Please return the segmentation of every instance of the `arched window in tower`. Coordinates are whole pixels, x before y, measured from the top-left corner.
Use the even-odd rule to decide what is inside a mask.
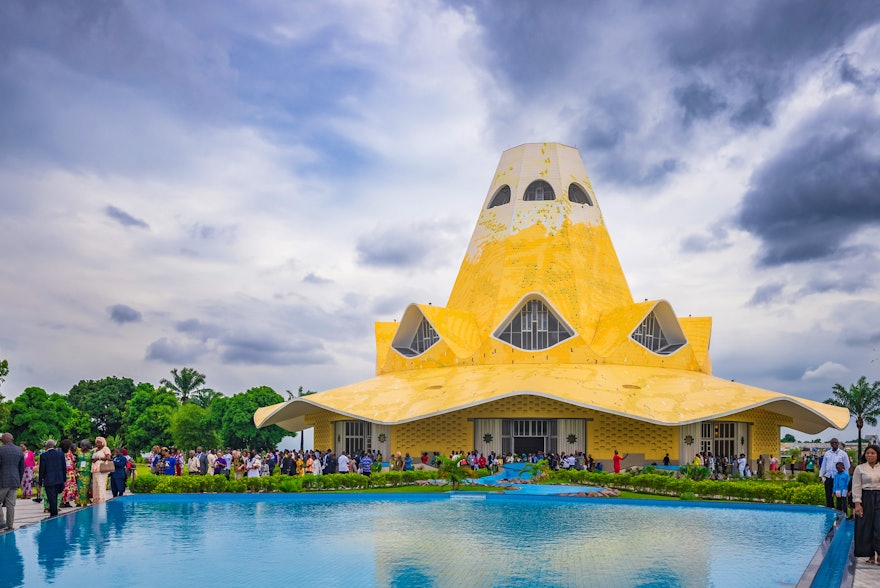
[[[532,299],[525,302],[504,326],[496,333],[496,337],[516,348],[529,351],[547,349],[573,336],[573,331],[560,319],[539,299]]]
[[[511,190],[508,185],[504,185],[496,192],[489,204],[488,209],[489,209],[509,203],[511,198]]]
[[[426,318],[423,316],[412,338],[406,346],[402,345],[394,345],[394,349],[408,357],[413,357],[425,352],[432,346],[439,341],[440,337],[436,331]]]
[[[593,202],[589,195],[582,187],[575,183],[571,183],[568,189],[568,197],[571,202],[581,204],[588,204],[589,206],[593,206]]]
[[[632,333],[631,338],[638,343],[649,350],[660,355],[669,355],[673,353],[683,346],[687,342],[682,333],[676,333],[668,332],[662,328],[661,323],[653,310]]]
[[[540,201],[555,200],[555,194],[551,185],[547,182],[543,180],[535,180],[527,188],[524,195],[523,200],[528,201]]]

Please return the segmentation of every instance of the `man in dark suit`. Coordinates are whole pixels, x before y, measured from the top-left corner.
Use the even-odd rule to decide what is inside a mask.
[[[7,432],[0,435],[0,476],[0,505],[6,508],[5,521],[0,520],[0,532],[13,529],[16,499],[16,493],[21,484],[24,468],[23,452],[20,447],[13,443],[13,435]]]
[[[46,492],[46,497],[51,518],[58,515],[58,496],[62,492],[66,476],[66,466],[64,456],[61,451],[55,448],[55,441],[50,439],[45,442],[45,449],[40,457],[39,472],[41,483]]]
[[[197,455],[199,463],[199,475],[207,475],[208,469],[208,457],[206,452],[205,454],[203,447],[199,446],[197,449]]]

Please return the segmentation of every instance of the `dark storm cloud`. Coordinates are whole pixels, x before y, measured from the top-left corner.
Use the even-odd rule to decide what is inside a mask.
[[[832,101],[796,132],[785,149],[769,160],[753,174],[737,220],[738,225],[763,240],[763,248],[759,260],[761,265],[768,266],[840,257],[855,252],[847,248],[847,240],[861,229],[880,223],[880,162],[877,155],[880,144],[880,122],[870,107],[860,111],[848,102]]]
[[[823,57],[880,19],[880,4],[871,1],[836,3],[751,1],[732,4],[698,3],[675,7],[659,4],[556,2],[546,4],[473,2],[474,12],[484,27],[489,69],[516,97],[514,104],[553,106],[571,112],[571,139],[581,150],[590,173],[599,181],[644,186],[662,183],[679,170],[691,144],[693,126],[700,122],[722,123],[735,130],[772,126],[779,103],[798,87],[797,83],[812,61]],[[504,129],[515,113],[496,113],[498,129]]]
[[[687,85],[675,89],[674,94],[675,98],[682,110],[685,125],[689,125],[698,120],[705,120],[710,119],[726,108],[727,104],[721,95],[711,87],[700,82],[693,82]]]
[[[853,55],[845,54],[838,59],[837,66],[837,70],[840,80],[845,83],[850,84],[862,91],[869,94],[874,94],[880,86],[880,73],[873,71],[866,73],[852,63]]]
[[[809,281],[796,293],[800,295],[818,294],[832,292],[856,293],[874,289],[874,280],[871,275],[864,273],[858,273],[850,270],[848,271],[823,273],[820,275],[813,275]]]
[[[217,338],[223,332],[223,328],[218,325],[208,323],[204,323],[197,319],[193,318],[176,322],[174,326],[176,331],[187,335],[195,339],[203,341]]]
[[[693,4],[664,27],[658,27],[661,45],[666,47],[671,64],[681,72],[700,72],[724,85],[724,93],[730,103],[730,122],[734,127],[765,126],[772,124],[774,110],[779,101],[792,89],[794,81],[804,64],[844,44],[848,39],[880,18],[880,5],[869,1],[856,1],[837,3],[788,1],[781,2],[757,2],[722,5],[714,4]]]
[[[459,225],[458,221],[439,220],[406,226],[380,227],[367,234],[363,235],[357,240],[356,247],[359,262],[370,266],[408,268],[423,265],[428,256],[444,252],[445,242],[451,237],[455,238]]]
[[[751,299],[747,302],[747,306],[753,306],[769,304],[779,299],[785,286],[783,283],[773,283],[760,286],[756,289]]]
[[[119,324],[122,324],[141,321],[142,317],[140,312],[124,304],[118,304],[109,308],[110,316],[111,320]]]
[[[318,340],[276,341],[263,336],[232,335],[223,338],[221,342],[222,350],[220,355],[221,361],[238,364],[288,366],[293,365],[318,365],[332,363],[332,358],[324,349],[322,344]]]
[[[407,234],[392,230],[379,233],[375,233],[361,237],[356,245],[359,262],[368,265],[390,267],[412,267],[419,266],[430,250],[428,244],[417,235]]]
[[[125,226],[130,226],[149,229],[149,225],[145,221],[136,218],[122,210],[112,205],[106,207],[105,212],[107,216]]]
[[[145,359],[149,360],[160,361],[171,364],[179,364],[193,361],[202,356],[205,350],[201,345],[196,345],[182,344],[165,337],[163,337],[150,344],[147,348],[145,355]]]
[[[0,161],[8,157],[32,161],[50,161],[61,167],[140,174],[158,170],[187,172],[187,137],[175,134],[169,121],[177,118],[178,127],[213,120],[221,110],[230,118],[235,114],[227,89],[235,78],[219,39],[201,39],[198,30],[181,22],[187,7],[166,7],[159,3],[103,1],[81,2],[10,0],[0,3],[0,101],[5,109],[0,121]]]

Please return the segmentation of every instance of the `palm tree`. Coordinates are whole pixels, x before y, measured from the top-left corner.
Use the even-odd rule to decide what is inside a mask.
[[[207,409],[213,401],[215,399],[223,395],[222,393],[209,388],[202,388],[192,393],[192,402],[201,407]]]
[[[191,395],[198,390],[204,385],[206,380],[205,375],[200,373],[193,368],[183,367],[178,374],[177,368],[170,370],[173,377],[173,382],[163,378],[160,383],[178,395],[182,403],[188,402]]]
[[[880,381],[876,381],[872,384],[868,384],[866,377],[862,376],[857,383],[851,385],[848,390],[838,383],[832,387],[833,396],[823,402],[848,409],[856,419],[856,424],[858,431],[858,443],[857,460],[861,459],[862,451],[862,429],[865,422],[876,427],[880,413]]]
[[[468,476],[464,469],[460,464],[460,460],[451,459],[441,455],[439,456],[440,462],[438,473],[441,479],[449,482],[452,486],[452,490],[458,490],[460,485]]]

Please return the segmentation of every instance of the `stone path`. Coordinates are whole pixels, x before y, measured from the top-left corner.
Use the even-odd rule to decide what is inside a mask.
[[[15,512],[14,529],[18,529],[22,527],[37,523],[47,518],[49,515],[43,511],[44,507],[42,503],[37,503],[30,499],[19,499],[16,500]],[[85,507],[59,509],[59,516],[63,516]],[[2,509],[2,515],[0,515],[0,520],[5,520],[5,509]]]

